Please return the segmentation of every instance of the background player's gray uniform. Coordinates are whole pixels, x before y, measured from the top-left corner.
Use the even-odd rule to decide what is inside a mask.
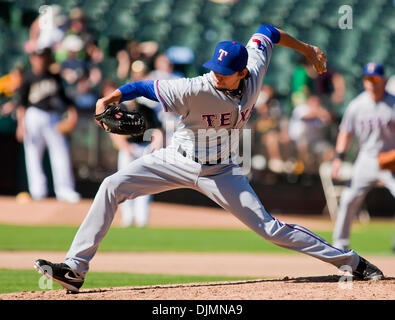
[[[358,140],[360,148],[357,158],[355,162],[350,186],[343,191],[341,198],[335,226],[333,236],[333,245],[339,248],[347,249],[349,245],[349,237],[352,221],[355,215],[360,209],[364,199],[369,190],[380,180],[395,198],[395,175],[389,170],[381,170],[378,165],[378,161],[377,156],[379,152],[388,151],[395,148],[395,97],[387,92],[383,99],[377,103],[373,101],[368,92],[365,91],[355,98],[348,106],[340,125],[340,130],[345,132],[354,134]]]
[[[262,237],[282,247],[302,252],[337,266],[348,265],[355,271],[360,257],[352,250],[346,252],[335,248],[303,227],[283,223],[272,217],[265,209],[244,175],[234,174],[234,169],[240,167],[235,163],[208,165],[200,164],[190,158],[196,156],[203,160],[207,155],[216,157],[224,151],[219,152],[216,145],[207,149],[197,148],[195,144],[207,139],[199,136],[199,129],[216,129],[207,133],[209,139],[217,139],[216,131],[223,129],[242,128],[248,120],[259,93],[270,58],[273,44],[265,35],[255,34],[247,45],[249,56],[247,67],[252,75],[245,81],[241,100],[216,89],[210,74],[190,79],[170,80],[159,80],[154,83],[157,97],[165,109],[181,115],[180,125],[173,137],[173,143],[165,148],[144,156],[132,162],[129,166],[106,178],[100,187],[87,216],[78,231],[67,255],[66,264],[83,276],[88,271],[89,263],[110,226],[119,203],[142,195],[159,193],[167,190],[181,188],[191,188],[204,194],[234,215]],[[222,151],[229,142],[225,140],[221,146]],[[180,146],[186,156],[180,153]]]

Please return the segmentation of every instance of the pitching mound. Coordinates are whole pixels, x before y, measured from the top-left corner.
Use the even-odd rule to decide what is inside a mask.
[[[212,283],[197,283],[169,285],[131,287],[102,288],[98,289],[82,289],[79,294],[70,294],[63,290],[20,292],[0,295],[0,299],[9,300],[395,300],[394,288],[395,278],[390,278],[380,281],[366,281],[340,282],[340,276],[333,275],[331,276],[309,277],[274,279],[261,279],[245,281],[218,282]]]

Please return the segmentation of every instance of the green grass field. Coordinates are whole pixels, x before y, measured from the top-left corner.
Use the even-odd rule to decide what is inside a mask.
[[[176,229],[155,228],[135,229],[128,229],[112,226],[99,248],[100,251],[108,251],[161,252],[165,251],[172,252],[228,252],[251,253],[292,253],[292,251],[278,247],[263,239],[250,230]],[[30,251],[34,250],[55,251],[67,251],[77,231],[77,227],[68,227],[48,226],[44,227],[28,226],[0,225],[0,250],[4,251],[11,250],[15,251],[19,250]],[[381,255],[391,255],[391,244],[394,231],[394,224],[380,222],[367,225],[356,225],[353,229],[351,240],[352,245],[360,254]],[[332,236],[331,232],[316,232],[330,243]]]
[[[248,230],[200,229],[170,229],[162,228],[128,229],[117,227],[112,227],[101,244],[99,251],[148,252],[207,252],[266,253],[298,254],[274,245]],[[67,251],[78,228],[76,227],[0,225],[0,251],[34,251],[38,250],[51,251]],[[159,275],[145,274],[113,273],[90,272],[85,283],[84,288],[149,285],[162,284],[234,280],[245,279],[224,277]],[[367,225],[356,224],[353,228],[351,240],[352,246],[360,255],[394,255],[391,251],[392,238],[394,234],[394,223],[372,222]],[[35,270],[12,270],[0,269],[0,293],[23,291],[40,290],[38,283],[40,276]],[[331,242],[331,232],[315,232],[320,236]],[[61,289],[60,285],[53,283],[53,289]]]
[[[252,278],[244,277],[231,277],[209,276],[174,275],[148,274],[118,273],[104,272],[90,272],[87,276],[83,287],[84,289],[91,288],[115,287],[128,286],[139,286],[158,285],[180,283],[211,282],[237,280],[246,280]],[[45,277],[40,280],[42,276],[34,270],[18,270],[0,269],[0,293],[8,293],[22,291],[39,291],[48,289],[48,282]],[[62,289],[62,286],[52,281],[53,290]],[[40,290],[40,282],[46,286]]]

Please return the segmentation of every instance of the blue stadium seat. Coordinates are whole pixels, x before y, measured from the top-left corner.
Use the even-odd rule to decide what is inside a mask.
[[[247,2],[242,1],[235,4],[232,8],[231,15],[230,13],[230,18],[235,26],[247,26],[256,21],[261,15],[261,13],[257,4],[251,4]]]
[[[358,2],[353,8],[353,14],[355,18],[353,20],[353,28],[358,28],[362,30],[368,30],[374,27],[375,22],[379,17],[381,10],[380,0],[374,2],[364,1]]]
[[[231,11],[231,5],[227,4],[222,4],[209,1],[206,1],[202,7],[202,9],[199,15],[199,20],[202,24],[206,24],[215,20],[221,20],[229,15]]]
[[[277,5],[273,5],[273,1],[269,1],[264,4],[260,11],[261,15],[261,19],[260,20],[266,24],[271,24],[277,26],[283,26],[288,23],[289,23],[288,18],[289,20],[289,13],[291,9],[293,6],[293,2],[284,2],[283,4]]]
[[[38,10],[41,5],[46,4],[44,0],[14,0],[16,6],[25,10],[27,10],[36,11],[38,14]]]
[[[111,11],[126,10],[135,10],[141,6],[142,1],[138,0],[127,0],[129,1],[121,0],[113,0],[113,1],[110,6]]]
[[[81,4],[81,8],[84,12],[85,15],[91,19],[96,20],[98,20],[102,18],[107,10],[109,10],[111,2],[111,0],[84,0]]]
[[[179,13],[176,11],[172,13],[169,18],[170,20],[172,25],[188,27],[195,24],[198,24],[195,14],[192,12],[187,11],[182,13]]]
[[[189,1],[181,0],[174,0],[174,2],[172,10],[181,12],[184,11],[191,11],[196,14],[200,11],[204,1],[206,0],[193,0]]]
[[[154,0],[147,2],[141,4],[138,16],[139,20],[142,21],[146,21],[159,22],[164,20],[170,13],[170,8],[172,1],[170,0]]]
[[[382,10],[380,13],[379,17],[376,21],[376,24],[382,28],[390,30],[393,33],[395,33],[395,4],[390,1],[388,1],[382,6]]]
[[[135,32],[134,37],[139,41],[155,41],[161,44],[164,42],[167,36],[170,31],[171,27],[167,22],[163,21],[164,22],[157,23],[154,25],[146,25],[142,27],[139,25]]]
[[[129,39],[137,28],[139,24],[134,18],[128,11],[122,11],[117,13],[116,17],[114,16],[109,19],[109,23],[107,27],[103,32],[108,36],[116,38]]]
[[[80,2],[79,0],[52,0],[48,1],[45,1],[46,4],[55,4],[61,6],[67,14],[72,8],[78,7],[78,6]]]
[[[185,46],[195,50],[198,46],[203,29],[198,23],[187,28],[183,26],[174,26],[170,29],[168,33],[168,37],[165,43],[168,47],[177,45],[178,46]]]

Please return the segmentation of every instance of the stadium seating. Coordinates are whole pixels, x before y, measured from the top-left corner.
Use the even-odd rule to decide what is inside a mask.
[[[25,58],[21,46],[28,36],[28,27],[41,5],[60,4],[66,14],[75,6],[82,8],[90,20],[89,27],[98,34],[99,44],[105,46],[115,38],[123,41],[134,39],[141,41],[150,40],[158,41],[161,51],[173,45],[182,45],[191,48],[195,54],[195,66],[200,69],[200,64],[211,56],[216,43],[221,40],[231,39],[246,43],[253,32],[263,23],[274,24],[305,41],[321,47],[327,54],[330,65],[345,75],[348,88],[358,83],[363,65],[372,60],[384,63],[388,72],[392,74],[395,70],[395,61],[393,57],[395,38],[395,11],[393,2],[388,0],[366,1],[362,0],[245,0],[232,3],[221,3],[205,0],[18,0],[0,0],[0,26],[8,31],[0,33],[0,44],[8,43],[8,46],[1,45],[0,54],[2,61],[13,61]],[[290,92],[290,77],[294,64],[295,54],[277,47],[266,80],[271,81],[285,98]],[[344,5],[350,5],[353,11],[353,29],[341,30],[338,25],[340,15],[339,8]],[[106,70],[110,70],[114,56],[105,57]],[[8,64],[2,63],[0,69],[2,73],[6,73]]]
[[[102,30],[107,36],[115,38],[121,38],[126,40],[132,38],[133,32],[137,29],[138,23],[131,15],[129,11],[125,10],[119,12],[115,15],[113,14],[109,15],[109,19],[107,21],[107,26]]]
[[[79,2],[78,0],[53,0],[49,2],[51,3],[49,4],[55,4],[60,6],[63,8],[65,12],[69,12],[72,8],[74,8],[78,6]],[[47,3],[47,1],[44,1],[44,3]]]
[[[247,2],[242,1],[240,2],[239,2],[232,8],[231,19],[235,27],[242,26],[248,26],[254,23],[261,14],[261,13],[259,9],[259,5],[255,4],[250,4]]]
[[[38,9],[41,5],[45,4],[45,1],[41,0],[14,0],[15,5],[20,8],[25,10],[38,11]]]

